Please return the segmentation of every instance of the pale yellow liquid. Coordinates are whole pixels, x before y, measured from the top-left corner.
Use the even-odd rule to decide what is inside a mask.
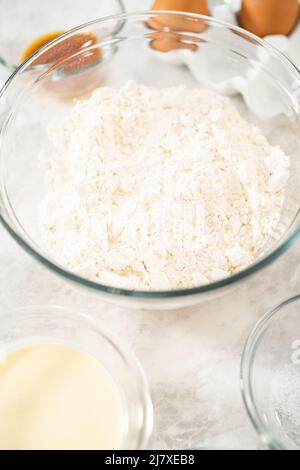
[[[93,357],[81,351],[62,344],[48,344],[44,343],[21,347],[8,353],[5,358],[0,360],[0,449],[120,449],[123,422],[121,397],[114,381],[105,368]]]

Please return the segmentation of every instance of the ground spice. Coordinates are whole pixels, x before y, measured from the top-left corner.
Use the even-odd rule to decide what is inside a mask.
[[[97,48],[90,49],[90,47],[97,44],[97,36],[92,33],[80,33],[67,38],[56,44],[43,53],[36,59],[32,62],[32,66],[55,64],[63,62],[65,72],[73,72],[98,62],[102,56],[101,49],[96,47]],[[60,36],[64,32],[52,32],[38,38],[28,46],[22,57],[23,61],[35,52],[41,47]],[[87,49],[86,53],[83,49]],[[63,60],[68,57],[70,59]]]

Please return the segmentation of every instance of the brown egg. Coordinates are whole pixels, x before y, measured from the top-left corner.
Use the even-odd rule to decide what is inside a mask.
[[[296,24],[299,14],[299,4],[298,0],[243,0],[241,10],[239,16],[240,25],[247,30],[261,37],[273,34],[278,34],[287,35],[292,31]]]
[[[191,13],[195,13],[207,15],[209,12],[208,4],[207,0],[155,0],[151,9],[158,10],[168,10],[183,11]]]
[[[148,23],[149,26],[154,29],[162,29],[167,26],[174,31],[202,32],[205,28],[205,22],[202,20],[185,17],[175,16],[167,16],[156,15]],[[209,9],[207,0],[157,0],[153,2],[152,10],[172,10],[200,14],[208,16],[209,14]]]

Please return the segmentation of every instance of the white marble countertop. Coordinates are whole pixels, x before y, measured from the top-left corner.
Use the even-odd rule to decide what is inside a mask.
[[[131,311],[106,304],[84,292],[79,291],[51,273],[22,251],[4,230],[0,227],[0,317],[7,309],[36,304],[58,304],[94,315],[135,351],[143,365],[149,381],[154,405],[155,424],[151,447],[157,449],[185,449],[205,446],[238,449],[255,449],[261,446],[244,409],[240,392],[239,369],[242,350],[247,336],[257,319],[284,298],[298,292],[300,279],[300,247],[299,242],[272,265],[225,296],[185,311],[154,312],[148,311]],[[142,3],[137,0],[126,0],[127,7],[133,10],[136,5]]]

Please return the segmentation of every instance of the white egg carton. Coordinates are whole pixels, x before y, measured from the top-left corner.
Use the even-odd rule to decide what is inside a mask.
[[[223,59],[223,51],[217,52],[214,47],[213,53],[208,47],[206,52],[204,49],[200,55],[188,50],[178,50],[165,53],[152,50],[151,53],[160,59],[180,65],[185,64],[202,86],[212,87],[217,92],[227,95],[241,94],[248,106],[254,113],[263,117],[273,117],[285,111],[282,108],[283,104],[276,97],[276,88],[268,87],[265,82],[261,77],[259,68],[254,70],[254,68],[249,69],[248,76],[243,76],[233,75],[233,72],[226,67],[222,67]],[[269,43],[287,56],[294,64],[300,68],[300,22],[298,26],[295,30],[289,37],[282,35],[271,35],[263,38]],[[237,12],[240,11],[241,4],[241,0],[229,0],[224,4],[210,7],[212,17],[230,24],[238,26],[237,17]],[[262,49],[258,51],[261,64],[265,69],[270,56]],[[217,30],[214,34],[220,34]],[[275,73],[280,73],[277,69]]]

